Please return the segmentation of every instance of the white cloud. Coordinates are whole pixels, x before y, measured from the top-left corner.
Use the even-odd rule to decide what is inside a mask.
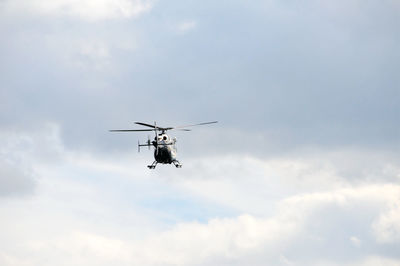
[[[4,153],[13,150],[16,157],[28,162],[39,177],[37,192],[33,198],[1,203],[0,212],[4,215],[0,221],[0,227],[10,229],[1,233],[0,250],[0,265],[54,265],[61,261],[66,265],[107,265],[111,263],[122,265],[219,265],[252,261],[252,265],[263,265],[267,262],[276,265],[331,265],[343,265],[342,261],[324,261],[324,253],[333,246],[338,255],[344,249],[354,248],[355,253],[361,252],[365,246],[373,247],[381,243],[390,244],[397,240],[400,221],[397,214],[400,191],[400,186],[392,183],[352,183],[339,176],[335,164],[309,159],[278,158],[265,160],[250,157],[242,158],[243,165],[234,167],[239,158],[214,157],[212,166],[198,157],[196,161],[189,160],[181,170],[161,165],[155,172],[145,168],[146,158],[138,160],[139,156],[93,154],[67,150],[63,146],[58,126],[49,125],[41,131],[26,135],[19,133],[2,135]],[[185,202],[196,200],[198,205],[189,205],[189,209],[209,204],[226,206],[233,211],[229,217],[219,216],[175,219],[173,223],[162,221],[165,217],[170,220],[174,216],[163,209],[165,205],[150,207],[146,203],[156,200],[168,205],[168,195],[182,194]],[[379,261],[395,265],[396,261],[380,257],[371,258],[368,252],[347,259],[346,265],[361,265]],[[338,228],[337,221],[346,221],[350,229]],[[321,248],[321,243],[329,243],[329,248],[315,252],[316,248]],[[331,236],[341,234],[344,238],[335,241]],[[366,215],[372,218],[367,220],[357,220]],[[296,256],[300,254],[308,258],[304,261]],[[361,231],[353,232],[352,227],[360,227]],[[389,170],[390,174],[396,175],[398,170]],[[318,184],[318,178],[326,180]]]
[[[289,155],[264,159],[243,155],[211,156],[204,158],[195,158],[189,161],[182,160],[184,168],[178,172],[161,167],[157,172],[161,178],[168,178],[177,187],[199,197],[207,199],[214,204],[219,204],[239,211],[257,215],[268,213],[273,209],[276,201],[298,194],[322,193],[345,188],[349,189],[371,183],[385,184],[398,180],[399,168],[396,164],[397,160],[394,154],[394,159],[388,154],[377,155],[377,153],[350,151],[343,150],[326,152],[320,151],[311,153],[300,151],[301,155]],[[260,200],[265,204],[259,204]]]
[[[400,243],[400,196],[398,196],[396,201],[392,202],[391,206],[389,207],[387,211],[383,212],[374,224],[373,226],[374,232],[378,241],[382,243]]]
[[[129,18],[138,16],[152,8],[152,2],[145,0],[66,0],[56,0],[52,1],[40,0],[28,0],[30,1],[20,0],[12,1],[6,0],[3,4],[5,8],[9,13],[28,14],[56,17],[64,16],[69,17],[74,17],[88,21],[94,21],[108,19]]]
[[[396,266],[400,265],[400,260],[392,258],[388,258],[376,256],[370,256],[365,259],[359,262],[349,264],[349,266],[375,266],[379,265],[390,266]]]
[[[35,179],[32,172],[25,166],[21,164],[11,162],[4,158],[0,154],[0,197],[5,196],[19,196],[33,193],[35,186]]]
[[[300,224],[277,217],[273,219],[261,219],[248,215],[242,215],[235,218],[223,219],[218,218],[209,220],[207,224],[193,223],[189,223],[179,224],[172,229],[161,234],[148,239],[141,245],[144,250],[144,254],[149,254],[147,250],[152,250],[157,256],[150,256],[142,258],[149,264],[168,264],[179,265],[202,264],[206,261],[217,257],[229,260],[232,259],[237,259],[260,251],[271,255],[280,250],[282,245],[297,233]],[[268,248],[264,247],[268,244]]]
[[[336,263],[331,261],[320,261],[313,264],[313,265],[320,266],[337,266],[341,265],[346,266],[396,266],[400,265],[400,260],[392,258],[388,258],[380,256],[372,255],[355,261],[347,262]]]
[[[197,24],[197,22],[193,20],[187,20],[189,21],[185,21],[178,24],[176,28],[178,33],[184,34],[190,31],[191,31],[196,28]]]
[[[350,240],[353,245],[357,247],[360,247],[362,242],[361,241],[360,239],[355,236],[351,236],[349,240]]]
[[[372,185],[364,187],[347,189],[340,189],[335,191],[322,193],[315,193],[291,197],[281,202],[278,211],[274,216],[267,218],[259,218],[249,215],[242,215],[236,218],[226,219],[210,219],[207,224],[190,223],[178,225],[171,230],[147,240],[144,244],[144,249],[152,247],[158,257],[159,261],[152,261],[148,258],[151,263],[182,265],[188,265],[195,261],[200,265],[205,261],[213,257],[221,257],[228,260],[263,254],[268,256],[271,260],[277,259],[274,254],[283,254],[292,244],[295,239],[303,235],[312,234],[309,226],[315,223],[311,218],[322,210],[331,206],[357,211],[357,206],[375,206],[373,212],[378,213],[387,205],[392,204],[400,192],[400,187],[396,185]],[[352,242],[359,245],[361,241],[353,236],[349,236]]]
[[[85,40],[81,40],[81,41],[73,43],[71,49],[70,54],[66,54],[65,56],[70,56],[67,58],[65,58],[65,62],[71,62],[72,66],[77,67],[84,70],[95,70],[100,71],[110,69],[111,61],[111,57],[109,45],[105,42],[101,41]]]
[[[283,201],[281,207],[275,215],[267,218],[262,218],[244,214],[233,218],[212,218],[205,223],[193,222],[183,222],[161,232],[157,230],[144,237],[135,236],[141,229],[128,226],[119,229],[132,237],[126,237],[118,235],[115,227],[108,228],[102,221],[92,225],[78,216],[70,217],[63,214],[60,218],[42,216],[40,212],[34,216],[30,212],[26,221],[21,220],[15,225],[25,230],[29,235],[19,235],[19,239],[2,238],[8,241],[9,246],[4,249],[2,259],[3,265],[11,265],[9,261],[20,261],[27,257],[26,265],[51,265],[61,259],[67,266],[70,262],[76,265],[107,265],[111,262],[121,265],[139,264],[144,265],[220,265],[212,262],[246,261],[251,258],[258,258],[253,265],[264,265],[265,260],[286,265],[291,261],[295,266],[303,262],[286,258],[284,255],[298,239],[305,235],[311,234],[309,225],[315,224],[309,217],[332,204],[351,209],[352,204],[359,203],[369,206],[369,202],[382,201],[387,204],[386,200],[378,199],[377,195],[383,192],[388,194],[387,201],[400,192],[400,187],[376,186],[341,190],[327,193],[298,196]],[[38,234],[34,229],[38,222],[47,229]],[[14,240],[22,243],[20,250],[9,250],[15,245]],[[385,258],[367,259],[368,265],[374,261],[387,261]],[[12,221],[13,217],[8,217],[0,223],[3,226]],[[356,261],[344,265],[366,265]],[[318,254],[308,259],[318,261]],[[333,261],[324,265],[341,265]],[[351,237],[352,241],[358,243],[358,238]],[[6,212],[13,215],[18,213]],[[63,228],[56,232],[58,227]],[[87,216],[84,211],[83,216]],[[87,225],[82,226],[82,222]]]

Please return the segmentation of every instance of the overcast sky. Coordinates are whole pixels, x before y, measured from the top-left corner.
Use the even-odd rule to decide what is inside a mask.
[[[0,0],[0,265],[75,265],[80,266],[125,265],[400,265],[400,118],[400,2],[395,0],[217,1],[109,0]],[[151,151],[137,152],[137,140],[145,141],[148,134],[112,134],[107,130],[120,128],[133,129],[135,121],[171,126],[218,120],[218,124],[194,128],[192,132],[171,132],[178,140],[178,158],[184,166],[180,170],[168,165],[158,165],[154,171],[146,168],[154,159]]]

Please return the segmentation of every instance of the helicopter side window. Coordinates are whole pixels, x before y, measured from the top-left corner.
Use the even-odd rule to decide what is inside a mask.
[[[163,138],[164,142],[165,141],[169,138],[168,137],[164,135]]]

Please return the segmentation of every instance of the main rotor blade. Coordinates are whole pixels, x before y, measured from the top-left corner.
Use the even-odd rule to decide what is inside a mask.
[[[149,124],[140,122],[135,122],[135,124],[136,124],[149,127],[153,128],[157,128],[155,127],[157,126]]]
[[[211,122],[206,122],[195,124],[190,125],[186,125],[174,127],[174,129],[177,129],[189,127],[196,126],[209,124],[218,123],[218,121],[213,121]]]
[[[154,131],[154,129],[140,129],[138,130],[108,130],[111,132],[135,132],[150,131]]]
[[[192,131],[189,129],[184,129],[187,127],[197,126],[202,125],[204,125],[216,123],[219,121],[212,121],[210,122],[206,122],[195,124],[185,125],[174,127],[168,127],[164,128],[162,127],[158,127],[156,124],[154,125],[149,124],[141,122],[135,122],[135,124],[136,124],[153,128],[152,130],[130,130],[133,131],[156,131],[160,130],[162,131],[173,130],[178,129],[176,130],[188,131]],[[126,131],[130,131],[128,130],[123,130]]]

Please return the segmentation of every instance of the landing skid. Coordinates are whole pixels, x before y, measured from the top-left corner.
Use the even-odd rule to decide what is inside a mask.
[[[173,161],[173,163],[174,164],[176,168],[182,168],[182,164],[177,160]]]
[[[173,161],[172,162],[176,168],[182,168],[182,164],[177,160]],[[155,160],[152,164],[147,166],[150,169],[155,169],[157,164],[159,163],[156,161]]]
[[[155,169],[155,168],[158,163],[157,161],[154,161],[152,164],[147,166],[149,169]]]

